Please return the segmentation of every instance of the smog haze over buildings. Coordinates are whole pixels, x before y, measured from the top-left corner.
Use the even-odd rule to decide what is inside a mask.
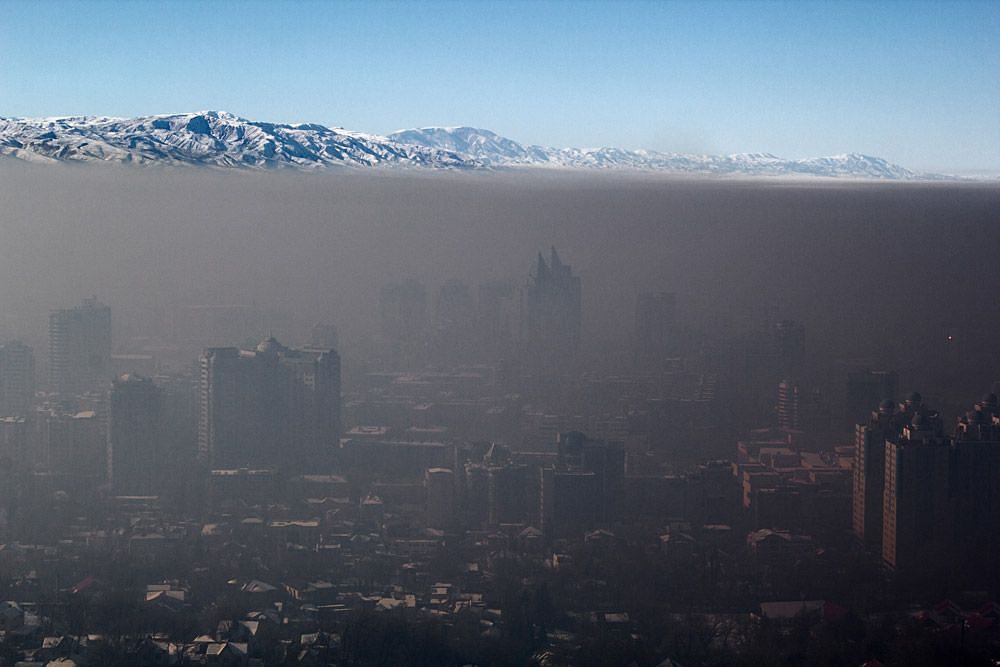
[[[1000,657],[1000,310],[996,305],[1000,251],[997,8],[989,3],[782,4],[504,3],[493,4],[13,3],[4,7],[0,38],[11,95],[0,101],[0,664],[153,665],[993,665]],[[487,45],[467,32],[473,24],[492,35]],[[921,101],[927,114],[900,112]]]

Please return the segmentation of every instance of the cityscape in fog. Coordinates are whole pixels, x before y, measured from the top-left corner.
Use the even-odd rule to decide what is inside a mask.
[[[983,0],[870,0],[866,2],[573,0],[525,1],[7,0],[0,7],[0,644],[0,667],[1000,667],[1000,3]]]
[[[967,259],[961,282],[919,285],[935,272],[928,262],[997,255],[997,189],[986,184],[711,183],[655,178],[604,181],[576,176],[295,177],[72,170],[7,166],[8,230],[25,220],[19,248],[8,247],[0,376],[4,650],[35,662],[70,658],[83,664],[494,664],[759,664],[787,651],[834,652],[844,661],[914,661],[920,652],[975,659],[991,654],[1000,582],[1000,375],[989,334],[997,319],[985,289],[994,269]],[[22,250],[60,237],[67,266],[37,266]],[[54,192],[16,194],[18,181],[58,183]],[[223,192],[235,211],[214,213],[211,192]],[[810,629],[794,646],[779,638],[793,627]],[[96,183],[116,198],[87,200]],[[167,222],[191,235],[157,236]],[[261,224],[271,207],[281,224]],[[873,263],[898,257],[889,271]]]

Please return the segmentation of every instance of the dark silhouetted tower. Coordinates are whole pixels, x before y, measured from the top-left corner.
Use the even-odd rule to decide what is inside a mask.
[[[855,458],[853,472],[852,522],[854,534],[868,548],[875,552],[880,552],[882,543],[885,460],[886,441],[897,441],[909,417],[905,410],[898,410],[892,400],[887,398],[880,403],[877,411],[871,412],[868,421],[855,425]]]
[[[390,364],[398,366],[417,366],[424,360],[427,330],[427,298],[424,286],[417,281],[410,280],[384,286],[380,292],[379,307],[381,333]]]
[[[434,467],[427,470],[425,474],[426,510],[427,525],[434,528],[444,529],[452,527],[455,522],[455,483],[453,471],[447,468]]]
[[[959,420],[953,443],[950,480],[952,497],[955,503],[955,538],[958,554],[971,568],[993,568],[1000,558],[1000,410],[996,393],[986,396]]]
[[[517,296],[517,290],[513,284],[505,282],[492,282],[480,285],[476,320],[481,353],[487,360],[496,361],[510,357],[513,351],[520,325],[520,317]]]
[[[25,416],[30,410],[33,402],[35,389],[35,362],[33,349],[17,340],[0,345],[0,416]]]
[[[51,388],[64,396],[71,396],[111,382],[111,309],[93,298],[84,300],[80,307],[53,311],[50,315],[49,326],[49,371]]]
[[[213,468],[249,466],[268,466],[297,471],[315,470],[327,464],[339,437],[340,425],[340,359],[336,351],[325,349],[289,349],[270,337],[251,351],[232,348],[209,348],[201,357],[201,414],[199,430],[199,452],[203,461]]]
[[[950,547],[953,517],[949,495],[949,473],[950,439],[944,435],[940,415],[922,406],[917,408],[897,442],[886,441],[885,452],[882,552],[884,563],[895,569],[925,568],[940,564]]]
[[[113,383],[109,401],[108,442],[107,462],[109,479],[113,493],[117,495],[158,495],[164,487],[166,474],[164,468],[165,458],[162,423],[163,393],[151,379],[135,375],[124,375]]]
[[[580,277],[573,275],[571,266],[561,262],[556,250],[552,247],[549,263],[540,253],[525,291],[525,336],[529,354],[533,361],[549,369],[571,361],[576,357],[580,343],[582,310]]]

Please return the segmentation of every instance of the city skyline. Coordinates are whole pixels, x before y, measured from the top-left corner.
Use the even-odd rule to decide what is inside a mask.
[[[1000,5],[993,1],[501,1],[11,0],[0,6],[0,574],[0,665],[287,667],[381,666],[726,667],[997,667],[1000,662],[1000,310],[993,304],[1000,275]]]

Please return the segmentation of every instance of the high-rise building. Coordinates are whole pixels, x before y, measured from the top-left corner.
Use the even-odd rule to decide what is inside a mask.
[[[252,466],[272,466],[294,471],[314,470],[328,462],[338,441],[340,426],[340,359],[336,351],[328,349],[289,349],[270,337],[252,350],[240,350],[236,348],[210,348],[201,356],[201,413],[199,429],[199,452],[203,461],[213,468]]]
[[[789,379],[780,381],[778,388],[777,415],[779,429],[784,430],[801,430],[800,410],[802,406],[801,394],[802,390],[797,383]]]
[[[529,466],[513,462],[511,452],[505,447],[492,443],[483,460],[487,473],[487,520],[492,526],[507,523],[528,523],[536,516],[536,506],[532,503],[537,484],[533,484],[532,470]]]
[[[157,495],[163,490],[167,475],[164,469],[165,457],[163,434],[163,392],[150,378],[128,374],[114,381],[109,399],[107,460],[109,481],[114,495]]]
[[[52,409],[38,411],[34,416],[38,451],[34,457],[51,473],[73,479],[82,487],[95,489],[107,480],[107,421],[103,413],[95,410],[87,410],[68,413]]]
[[[818,389],[807,390],[797,381],[787,378],[778,383],[776,410],[777,424],[779,429],[793,434],[802,443],[815,441],[830,430],[829,411]]]
[[[0,418],[0,471],[11,471],[22,472],[32,469],[31,453],[29,451],[29,424],[26,417],[18,416],[5,416]]]
[[[547,466],[541,470],[540,501],[541,528],[544,532],[558,536],[565,536],[591,529],[601,524],[601,495],[600,480],[594,472],[575,468],[561,468],[557,466]]]
[[[855,536],[874,552],[880,552],[882,539],[885,461],[885,447],[887,441],[897,441],[908,418],[906,410],[898,410],[892,400],[887,398],[881,402],[877,411],[871,413],[867,422],[857,424],[855,432],[855,457],[853,469],[853,490],[852,523]]]
[[[0,416],[23,416],[29,413],[33,403],[35,388],[35,361],[32,348],[19,341],[11,341],[0,346]]]
[[[678,352],[677,339],[677,330],[675,318],[676,304],[676,297],[674,293],[665,292],[642,293],[637,298],[635,319],[634,361],[638,369],[662,369],[665,361],[675,356]]]
[[[534,362],[549,368],[558,366],[572,360],[578,351],[581,337],[582,303],[581,282],[579,276],[574,276],[570,265],[562,263],[556,250],[552,247],[548,263],[540,253],[524,293],[525,323],[525,336],[529,355]]]
[[[427,525],[434,528],[442,529],[452,527],[455,522],[455,493],[454,475],[451,469],[438,467],[428,469],[425,474],[426,510]]]
[[[1000,410],[996,394],[989,394],[959,421],[952,448],[950,479],[954,503],[954,535],[957,556],[972,567],[993,567],[1000,557]]]
[[[886,441],[882,548],[883,561],[892,569],[908,569],[930,567],[941,564],[951,545],[953,515],[950,496],[949,475],[950,439],[944,435],[940,416],[935,412],[921,406],[915,412],[897,441]]]
[[[557,445],[557,464],[543,468],[541,475],[540,509],[542,529],[557,535],[611,524],[619,518],[624,494],[625,458],[623,444],[592,439],[577,430],[559,434]]]
[[[488,521],[492,526],[506,523],[530,523],[536,514],[532,501],[533,494],[532,469],[526,465],[514,463],[501,464],[488,467]]]
[[[479,286],[476,320],[481,354],[490,361],[509,359],[514,349],[520,327],[520,311],[517,297],[518,291],[512,283],[504,282],[489,282]]]
[[[384,286],[380,292],[379,309],[381,334],[389,363],[399,366],[417,366],[423,361],[426,342],[427,326],[427,299],[424,285],[414,280],[410,280]]]
[[[112,348],[111,311],[109,307],[100,303],[96,298],[85,299],[77,308],[55,310],[50,314],[49,327],[49,373],[51,389],[67,397],[108,384],[111,380],[111,352]]]
[[[463,523],[469,528],[479,528],[489,520],[489,470],[485,464],[478,462],[471,461],[464,464],[464,481],[462,486],[461,503],[461,512]]]
[[[198,447],[198,427],[200,411],[199,391],[200,387],[197,369],[192,363],[192,369],[188,372],[176,374],[161,374],[154,377],[154,383],[163,391],[163,425],[167,451],[171,457],[177,457],[187,465],[196,458]]]
[[[598,493],[598,520],[606,525],[618,519],[622,500],[625,472],[625,453],[624,443],[591,438],[577,430],[559,434],[557,441],[557,459],[559,466],[565,469],[578,469],[594,473],[597,477]]]
[[[853,525],[856,536],[873,550],[880,550],[886,566],[900,570],[929,570],[948,564],[980,571],[991,566],[1000,555],[1000,413],[995,395],[988,395],[960,419],[953,437],[945,434],[939,414],[925,407],[919,394],[913,392],[897,411],[887,399],[865,424],[858,425],[854,469]]]

